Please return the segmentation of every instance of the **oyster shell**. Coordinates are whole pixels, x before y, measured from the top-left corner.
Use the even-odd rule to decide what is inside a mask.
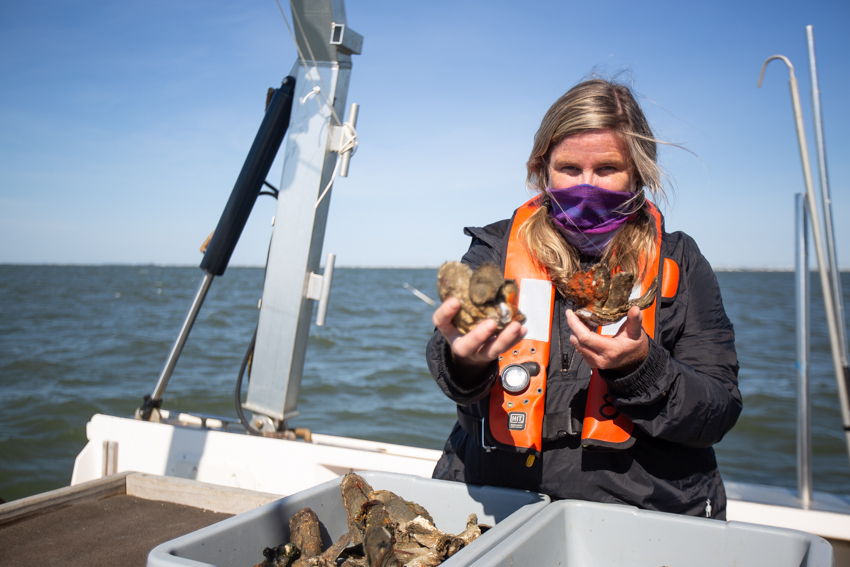
[[[584,321],[596,326],[611,324],[625,317],[631,307],[637,305],[641,310],[649,307],[655,299],[657,287],[657,277],[645,294],[635,299],[629,299],[636,279],[635,274],[628,272],[618,272],[611,275],[609,266],[603,262],[594,265],[587,270],[575,272],[567,282],[566,296],[575,302],[575,314]]]
[[[346,510],[348,520],[349,532],[352,538],[352,543],[357,544],[362,542],[363,533],[363,529],[362,525],[357,523],[355,519],[363,504],[370,500],[369,495],[373,490],[367,481],[358,475],[351,473],[345,475],[341,483],[341,491],[343,503]]]
[[[350,530],[321,554],[321,526],[315,514],[308,507],[299,511],[290,520],[291,542],[263,550],[265,561],[254,567],[370,567],[431,567],[439,565],[481,535],[489,526],[479,524],[476,514],[469,515],[465,530],[457,535],[442,532],[434,524],[432,517],[425,508],[414,502],[408,501],[389,491],[374,491],[366,480],[351,472],[343,478],[340,488]]]
[[[525,317],[518,309],[518,287],[514,280],[504,278],[499,267],[491,263],[484,263],[473,271],[468,265],[458,262],[446,262],[438,271],[438,290],[441,301],[457,296],[462,306],[452,321],[461,333],[465,334],[481,321],[488,318],[497,321],[496,332],[500,332],[510,323],[515,320],[524,323]]]
[[[290,528],[290,541],[300,550],[302,558],[309,558],[321,555],[322,551],[322,541],[318,517],[314,511],[309,508],[304,508],[296,513],[290,520],[289,524]]]
[[[288,567],[292,565],[293,561],[299,557],[300,551],[296,546],[291,543],[287,543],[274,547],[268,547],[263,550],[264,561],[254,567]]]

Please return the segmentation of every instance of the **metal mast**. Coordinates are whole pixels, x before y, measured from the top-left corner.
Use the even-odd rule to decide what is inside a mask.
[[[348,159],[354,146],[353,135],[357,110],[354,104],[347,124],[342,124],[340,118],[344,113],[351,71],[351,55],[360,53],[363,37],[347,27],[343,2],[334,0],[293,0],[291,4],[299,58],[291,73],[296,82],[289,133],[284,156],[284,165],[262,299],[247,400],[243,407],[269,418],[260,422],[264,431],[283,428],[284,421],[298,415],[297,407],[314,299],[322,299],[326,306],[334,257],[328,259],[324,276],[318,275],[334,175],[347,173]]]

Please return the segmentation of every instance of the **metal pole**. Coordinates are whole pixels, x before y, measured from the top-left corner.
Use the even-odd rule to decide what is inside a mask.
[[[789,83],[794,111],[796,128],[803,169],[809,215],[811,221],[825,310],[839,397],[848,452],[850,457],[850,402],[848,402],[848,390],[850,390],[850,376],[841,361],[835,304],[828,274],[815,194],[814,194],[812,177],[797,83],[791,62],[784,56],[776,55],[767,59],[763,65],[758,85],[760,88],[766,66],[772,59],[779,59],[786,63],[790,73]]]
[[[168,355],[166,362],[151,396],[152,401],[157,401],[161,399],[191,330],[211,284],[214,278],[212,274],[205,272],[201,282],[175,342],[171,350]]]
[[[803,193],[795,195],[796,213],[795,257],[796,337],[797,371],[797,477],[798,495],[801,506],[805,509],[810,508],[812,497],[811,443],[810,424],[809,381],[809,299],[808,280],[809,276],[808,255],[808,247],[805,197]]]
[[[329,253],[327,257],[325,269],[323,273],[320,297],[317,309],[316,325],[322,327],[325,323],[334,268],[335,258],[335,254]]]
[[[813,30],[812,26],[806,26],[807,34],[810,71],[811,76],[813,113],[817,156],[824,216],[824,226],[833,295],[836,299],[843,298],[834,239],[832,207],[825,154],[825,147],[815,53]],[[837,299],[836,304],[837,309],[836,313],[837,319],[841,323],[838,328],[842,347],[841,351],[843,366],[848,367],[848,359],[843,302]]]
[[[806,27],[812,92],[813,115],[815,128],[815,135],[823,212],[826,243],[832,292],[835,302],[841,370],[837,379],[844,382],[845,390],[850,391],[850,364],[848,360],[848,352],[842,289],[835,245],[832,208],[825,153],[825,147],[815,53],[813,27],[810,25]],[[845,432],[850,424],[845,418]],[[850,436],[847,443],[850,444]]]

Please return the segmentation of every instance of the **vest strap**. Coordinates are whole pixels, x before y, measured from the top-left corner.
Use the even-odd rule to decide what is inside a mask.
[[[620,413],[612,404],[607,385],[597,369],[592,369],[582,433],[582,446],[589,450],[621,450],[629,448],[636,442],[632,434],[634,425],[628,417]],[[648,209],[655,222],[656,233],[655,244],[656,254],[647,270],[645,254],[641,254],[639,269],[644,275],[640,287],[640,295],[646,293],[659,276],[664,276],[659,273],[661,249],[661,238],[662,230],[660,213],[652,203],[647,202]],[[642,311],[643,320],[642,327],[650,338],[654,337],[656,329],[656,318],[659,302],[660,286],[657,287],[655,297],[651,305]],[[609,336],[615,334],[607,327],[601,326],[596,330],[600,335]]]
[[[489,395],[488,425],[490,434],[495,441],[494,445],[539,455],[542,449],[542,430],[545,407],[546,373],[550,350],[550,331],[555,290],[544,267],[528,254],[519,241],[519,230],[537,209],[533,200],[517,210],[513,220],[505,262],[505,277],[516,281],[519,289],[519,310],[528,317],[525,324],[529,333],[519,343],[499,356],[500,377],[508,367],[535,362],[539,371],[530,374],[527,386],[521,391],[507,391],[499,380],[492,388]]]
[[[572,411],[569,407],[565,412],[544,415],[542,423],[542,438],[544,442],[558,440],[569,436],[574,437],[581,434],[583,425],[581,420],[572,416]],[[483,435],[485,428],[482,418],[476,418],[458,410],[457,415],[460,426],[477,444],[489,452],[497,447],[488,444],[487,440]]]
[[[581,434],[582,430],[582,422],[572,416],[572,409],[570,407],[564,412],[549,414],[545,414],[543,420],[543,440],[546,441],[561,439],[568,436],[577,436]]]

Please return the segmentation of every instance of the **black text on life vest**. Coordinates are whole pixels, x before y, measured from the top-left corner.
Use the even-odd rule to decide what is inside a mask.
[[[619,414],[618,410],[613,406],[609,393],[606,392],[603,396],[604,403],[599,409],[599,413],[604,417],[608,419],[615,419]]]
[[[508,430],[525,430],[526,426],[526,412],[508,412]]]

